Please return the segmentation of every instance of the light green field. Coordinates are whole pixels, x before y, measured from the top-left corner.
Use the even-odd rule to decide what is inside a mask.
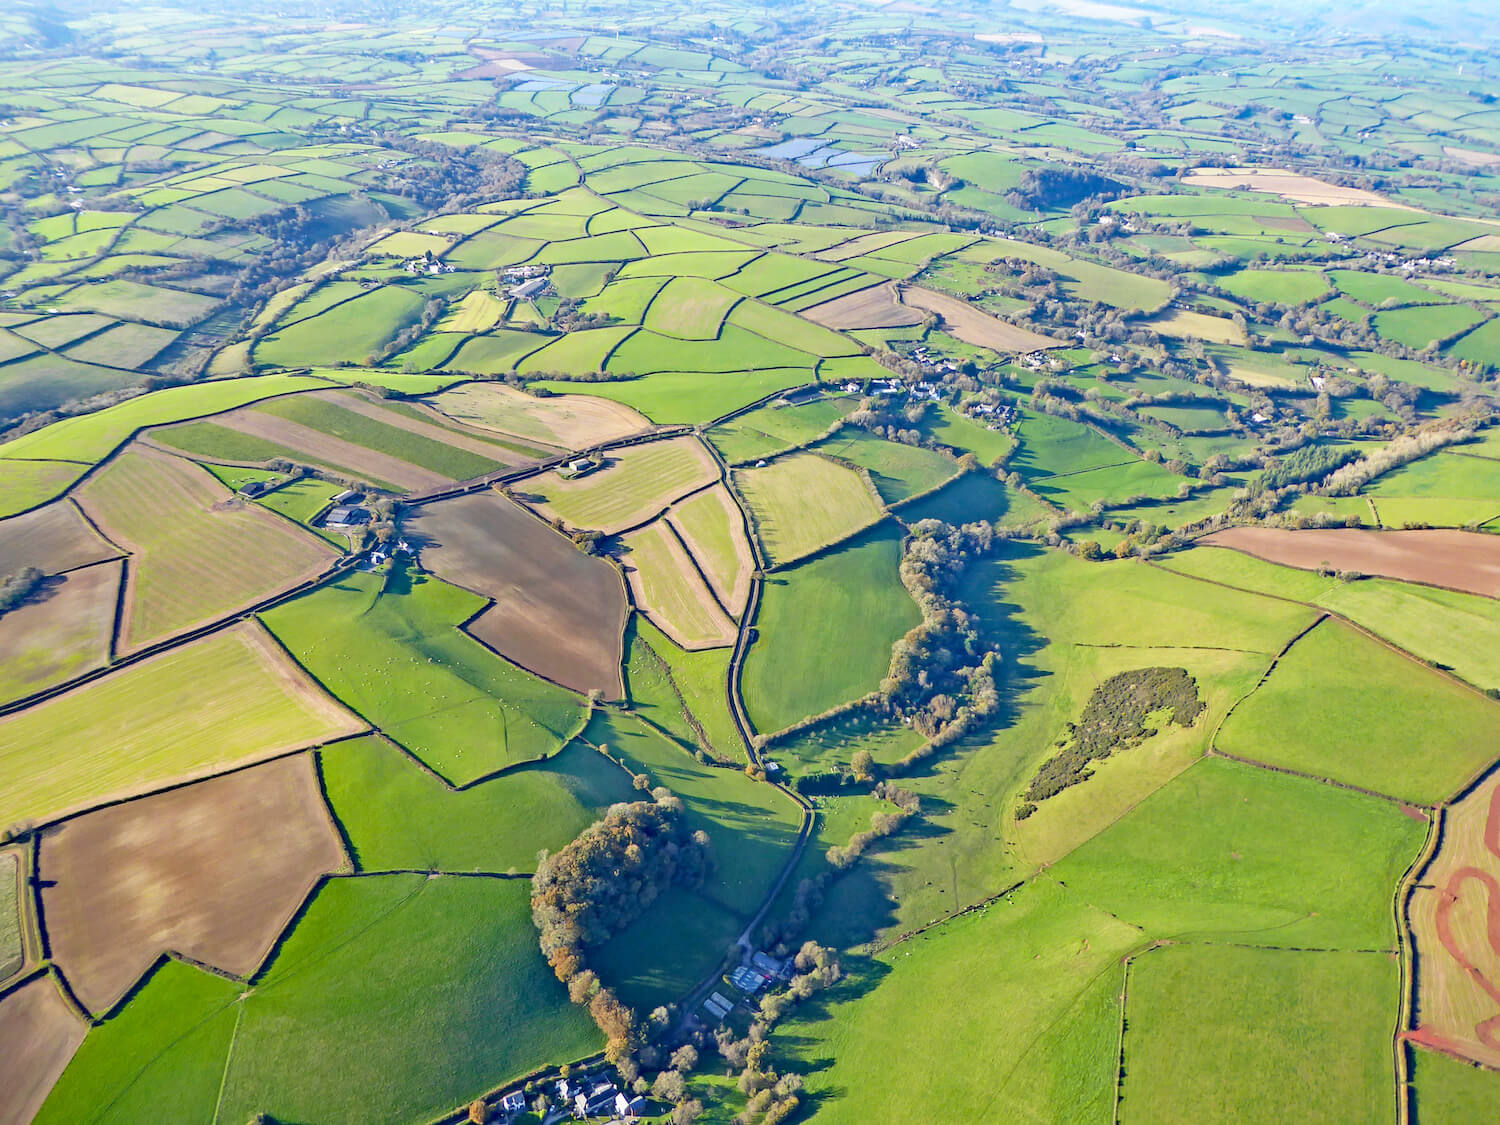
[[[21,930],[22,923],[20,894],[21,856],[16,850],[0,851],[0,980],[6,979],[21,968],[25,956]]]
[[[1008,467],[1017,471],[1029,481],[1066,473],[1078,473],[1086,470],[1115,465],[1134,460],[1134,455],[1079,423],[1045,414],[1027,414],[1019,427],[1020,448],[1008,463]]]
[[[731,308],[742,299],[741,295],[705,279],[692,277],[673,277],[655,296],[646,312],[644,320],[645,328],[682,339],[709,340],[716,338]]]
[[[357,730],[359,726],[292,669],[258,630],[249,627],[221,632],[127,668],[0,720],[0,825],[40,820],[128,793],[146,792],[181,777],[196,775]]]
[[[1424,805],[1450,797],[1494,757],[1490,751],[1500,733],[1500,707],[1474,692],[1446,680],[1338,622],[1329,619],[1298,641],[1279,663],[1265,684],[1237,709],[1219,733],[1216,746],[1224,752],[1333,779]]]
[[[938,442],[956,449],[959,453],[972,452],[984,466],[991,466],[1015,446],[1015,440],[1007,431],[995,430],[954,411],[944,403],[934,411],[930,410],[923,429]]]
[[[270,516],[245,501],[230,502],[230,494],[205,471],[187,461],[126,451],[86,483],[79,496],[88,513],[131,553],[127,618],[122,647],[136,647],[255,601],[318,571],[332,556],[329,545],[307,531]]]
[[[792,446],[806,443],[822,435],[836,422],[858,405],[858,398],[849,397],[821,398],[802,406],[780,406],[773,404],[753,410],[709,431],[708,439],[730,463],[753,460],[772,455]]]
[[[526,765],[458,792],[449,789],[393,744],[371,736],[323,749],[320,762],[325,791],[361,871],[414,870],[500,873],[531,870],[539,848],[560,849],[616,802],[632,800],[634,793],[627,774],[582,744],[574,742],[543,763]]]
[[[735,469],[732,480],[750,508],[754,529],[769,560],[776,565],[785,564],[838,541],[881,518],[881,508],[858,473],[812,453],[796,453],[780,458],[762,468]]]
[[[457,629],[486,604],[482,598],[433,578],[395,571],[387,575],[356,573],[263,614],[268,629],[334,694],[454,784],[464,784],[509,766],[550,756],[562,748],[583,721],[584,709],[577,697],[510,664]]]
[[[1356,1125],[1389,1119],[1393,1114],[1390,1030],[1399,987],[1399,967],[1382,953],[1261,950],[1213,945],[1188,945],[1152,950],[1137,957],[1130,968],[1120,1121],[1152,1123],[1269,1120],[1330,1122]]]
[[[1318,272],[1305,270],[1287,271],[1259,270],[1243,270],[1217,279],[1218,286],[1235,296],[1256,303],[1263,302],[1296,305],[1315,300],[1329,291],[1327,277]]]
[[[759,731],[769,733],[877,689],[889,666],[891,644],[920,622],[920,613],[898,582],[902,531],[888,522],[811,561],[771,575],[765,583],[755,624],[758,636],[745,661],[741,688],[751,720]]]
[[[632,379],[593,383],[584,383],[555,380],[539,380],[531,385],[544,388],[556,394],[586,394],[615,401],[631,407],[658,424],[694,424],[710,422],[784,389],[816,382],[815,372],[809,367],[789,367],[747,372],[710,372],[688,371],[661,372]]]
[[[743,608],[753,562],[740,511],[726,489],[714,488],[692,496],[673,507],[669,518],[691,549],[696,560],[726,608],[737,617]]]
[[[612,450],[604,467],[576,480],[565,480],[550,472],[519,483],[516,496],[574,527],[614,532],[642,522],[666,508],[672,500],[716,478],[717,472],[707,452],[694,438],[686,437]]]
[[[376,353],[405,327],[417,321],[422,312],[423,300],[417,292],[397,286],[383,286],[333,306],[311,318],[297,321],[266,336],[255,347],[255,358],[260,363],[288,367],[345,362],[363,363],[368,356]]]
[[[1050,869],[1048,874],[1094,904],[1162,939],[1212,938],[1216,941],[1294,948],[1384,949],[1395,943],[1390,903],[1395,886],[1423,843],[1427,827],[1385,800],[1237,762],[1210,757],[1197,763]]]
[[[10,515],[56,496],[83,474],[87,466],[106,457],[140,427],[168,424],[230,409],[271,396],[325,385],[321,381],[304,376],[274,375],[170,388],[93,413],[63,420],[4,444],[0,457],[0,517]],[[61,465],[54,462],[77,462],[73,465]]]
[[[710,590],[673,532],[664,520],[657,520],[643,528],[620,537],[620,544],[637,605],[683,646],[692,649],[724,646],[732,643],[735,635],[734,624],[717,605]]]
[[[835,1124],[901,1120],[1109,1122],[1111,1113],[1119,1020],[1120,956],[1142,940],[1139,932],[1051,882],[1028,885],[976,913],[946,923],[855,966],[858,976],[811,1012],[794,1018],[781,1048],[789,1065],[806,1075],[808,1091],[820,1107],[819,1118]],[[952,1044],[963,1043],[963,1061],[953,1058]]]

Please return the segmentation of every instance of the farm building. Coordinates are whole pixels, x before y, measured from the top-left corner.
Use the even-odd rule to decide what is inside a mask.
[[[239,491],[240,495],[250,498],[256,497],[264,493],[270,489],[270,483],[263,481],[249,481],[240,487]]]
[[[743,992],[754,994],[763,988],[768,982],[767,976],[749,967],[739,966],[730,974],[730,983]]]
[[[569,480],[584,476],[599,468],[599,463],[589,458],[585,457],[572,459],[564,466],[558,469],[558,475]]]
[[[525,281],[511,288],[508,292],[509,297],[516,300],[530,300],[542,295],[548,289],[550,282],[546,277],[536,277]]]
[[[324,520],[325,526],[332,528],[339,527],[352,527],[362,525],[369,522],[371,518],[371,514],[363,508],[346,505],[340,505],[331,509]]]

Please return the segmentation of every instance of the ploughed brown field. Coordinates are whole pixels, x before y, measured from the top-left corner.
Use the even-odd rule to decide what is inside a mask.
[[[626,405],[589,395],[573,394],[540,397],[498,382],[467,383],[428,398],[429,405],[443,417],[499,434],[552,447],[557,452],[582,448],[648,430],[651,422]]]
[[[84,1038],[87,1026],[64,999],[58,985],[46,975],[34,979],[0,999],[0,1125],[29,1125]]]
[[[51,575],[123,554],[120,550],[104,540],[90,525],[70,500],[59,500],[25,514],[0,521],[0,577],[12,575],[28,567],[34,567]]]
[[[1063,346],[1058,341],[1016,326],[983,311],[958,298],[919,287],[909,286],[901,289],[901,299],[906,305],[936,313],[942,318],[944,330],[963,341],[1000,352],[1025,352]]]
[[[1324,567],[1439,586],[1491,597],[1500,596],[1500,537],[1458,530],[1377,531],[1351,528],[1298,530],[1256,527],[1236,527],[1217,532],[1200,540],[1202,544],[1231,548],[1271,562],[1303,569]]]
[[[38,850],[38,874],[43,882],[42,909],[52,957],[81,1003],[97,1015],[113,1007],[165,952],[174,951],[237,976],[250,976],[322,875],[346,862],[340,839],[325,808],[311,754],[303,753],[79,816],[43,833]]]
[[[920,324],[926,318],[921,310],[908,307],[898,302],[894,282],[884,282],[816,305],[802,311],[800,315],[828,328],[838,330],[850,330],[905,326]]]
[[[494,604],[466,626],[468,632],[515,663],[582,693],[598,687],[609,699],[622,697],[621,657],[627,607],[621,577],[606,561],[582,553],[573,543],[505,497],[488,490],[418,507],[408,515],[404,527],[408,537],[419,549],[423,566],[449,581],[494,600]]]

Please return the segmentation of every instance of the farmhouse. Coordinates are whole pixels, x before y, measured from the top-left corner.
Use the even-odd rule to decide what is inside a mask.
[[[633,1119],[638,1117],[644,1112],[646,1104],[644,1098],[638,1095],[631,1095],[621,1092],[615,1095],[614,1106],[614,1112],[618,1117]]]
[[[525,1108],[525,1100],[524,1093],[518,1089],[509,1092],[503,1096],[499,1104],[499,1108],[502,1114],[509,1116],[523,1112]]]
[[[600,1116],[611,1111],[614,1107],[616,1100],[620,1095],[616,1087],[611,1083],[601,1083],[586,1091],[579,1091],[574,1098],[575,1116],[581,1118]]]

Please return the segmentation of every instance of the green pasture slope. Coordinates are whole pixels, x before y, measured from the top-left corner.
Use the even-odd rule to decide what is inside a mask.
[[[397,746],[374,736],[326,747],[319,755],[323,782],[333,814],[341,824],[358,867],[364,871],[413,870],[499,873],[531,871],[539,849],[559,850],[604,813],[612,803],[631,800],[636,795],[624,770],[582,744],[573,742],[546,761],[522,766],[454,792]]]
[[[581,699],[503,660],[456,627],[484,607],[484,599],[435,579],[396,568],[385,574],[355,573],[264,613],[266,626],[328,690],[457,786],[510,766],[552,755],[580,728],[586,710]]]
[[[1224,752],[1364,788],[1428,806],[1451,797],[1491,762],[1500,729],[1500,707],[1475,691],[1452,682],[1338,622],[1324,621],[1294,644],[1261,687],[1235,710],[1220,732],[1216,745]]]
[[[1129,975],[1120,1122],[1159,1124],[1257,1120],[1316,1121],[1355,1125],[1388,1119],[1392,1112],[1390,1023],[1399,983],[1399,965],[1383,952],[1262,949],[1214,945],[1185,945],[1151,950],[1133,959]]]
[[[877,689],[889,666],[891,645],[922,618],[899,581],[902,529],[889,521],[813,559],[766,577],[755,624],[757,636],[744,663],[741,688],[752,723],[763,733],[778,731],[802,719]]]
[[[727,689],[732,651],[724,648],[692,652],[681,649],[640,614],[633,614],[626,635],[626,676],[628,696],[640,714],[692,750],[700,749],[699,729],[717,757],[732,761],[744,761],[746,749],[730,712]]]

